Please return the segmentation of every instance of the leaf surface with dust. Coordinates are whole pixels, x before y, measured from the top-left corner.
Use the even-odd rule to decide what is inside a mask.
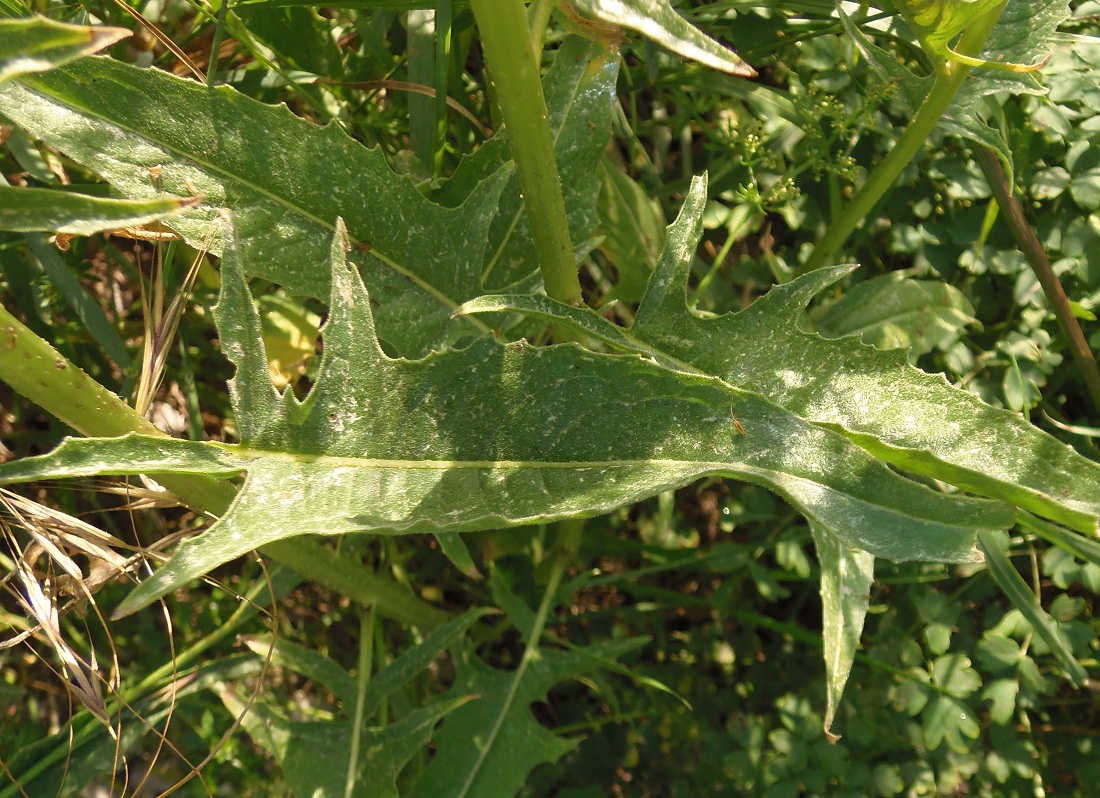
[[[370,300],[357,274],[344,263],[342,235],[333,236],[330,253],[332,291],[321,364],[311,392],[300,402],[289,388],[280,393],[271,384],[259,319],[232,231],[228,232],[216,318],[222,347],[238,370],[230,386],[241,443],[236,445],[145,437],[69,440],[49,455],[0,465],[0,482],[97,474],[202,473],[225,477],[245,472],[243,487],[227,513],[205,533],[180,545],[171,559],[132,593],[117,611],[131,612],[220,564],[267,543],[300,534],[463,532],[599,514],[709,474],[723,474],[767,486],[847,543],[893,559],[973,560],[975,529],[1000,529],[1012,523],[1012,510],[1001,503],[945,495],[901,477],[837,433],[805,422],[767,400],[712,377],[667,369],[647,356],[596,354],[573,344],[539,348],[480,339],[465,350],[439,352],[417,361],[391,359],[382,352],[374,332]]]

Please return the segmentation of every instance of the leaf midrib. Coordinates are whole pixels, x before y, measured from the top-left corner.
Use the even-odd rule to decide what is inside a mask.
[[[772,470],[739,465],[729,461],[721,461],[657,458],[638,458],[610,460],[555,461],[531,460],[478,460],[400,459],[352,457],[333,455],[319,455],[271,450],[236,444],[229,444],[211,441],[206,444],[221,449],[235,458],[337,467],[424,470],[447,470],[470,469],[474,470],[539,469],[597,469],[647,466],[658,467],[685,467],[716,469],[736,467],[745,467],[763,472]]]

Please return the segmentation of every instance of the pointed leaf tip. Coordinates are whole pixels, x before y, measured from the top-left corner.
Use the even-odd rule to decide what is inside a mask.
[[[48,71],[74,60],[90,55],[132,34],[123,28],[82,26],[56,22],[40,16],[15,19],[0,19],[0,83],[21,75]]]
[[[611,26],[624,28],[638,32],[669,50],[683,57],[728,74],[749,78],[756,76],[757,72],[734,52],[704,33],[677,13],[667,0],[573,0],[572,4],[583,13]]]

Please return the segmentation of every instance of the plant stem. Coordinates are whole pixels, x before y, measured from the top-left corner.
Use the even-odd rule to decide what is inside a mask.
[[[364,609],[360,610],[359,656],[358,660],[357,691],[352,724],[348,766],[345,784],[345,798],[353,798],[357,781],[358,763],[364,719],[365,698],[370,677],[373,654],[374,629],[376,622],[376,608],[372,608],[369,612]]]
[[[522,0],[472,0],[471,4],[480,34],[485,59],[495,90],[495,97],[507,129],[509,145],[516,165],[521,189],[547,296],[580,307],[582,298],[556,162],[554,147],[535,53]]]
[[[211,46],[211,53],[206,78],[206,83],[207,87],[213,87],[217,73],[218,57],[225,30],[226,18],[229,0],[221,0],[219,5],[213,39]]]
[[[97,382],[0,306],[0,378],[18,392],[81,434],[96,437],[115,437],[130,433],[167,437],[164,433],[115,395]],[[302,536],[265,545],[259,551],[304,576],[364,604],[373,605],[389,617],[425,628],[437,626],[447,617],[443,612],[420,600],[409,590],[343,559],[326,547]],[[188,506],[220,516],[228,509],[237,490],[231,483],[203,475],[179,474],[159,474],[156,480]]]
[[[553,0],[534,0],[529,7],[527,14],[532,47],[535,53],[541,52],[544,45],[545,34],[553,6]]]
[[[1043,249],[1013,192],[999,160],[989,148],[980,145],[975,148],[975,155],[995,196],[1003,217],[1021,250],[1027,259],[1045,293],[1057,320],[1066,338],[1075,361],[1081,373],[1095,408],[1100,411],[1100,372],[1096,360],[1072,311],[1068,298]]]
[[[893,148],[874,170],[849,204],[833,221],[806,261],[796,270],[797,275],[830,265],[853,231],[860,225],[904,169],[917,155],[964,83],[971,69],[968,65],[954,61],[946,61],[937,67],[932,87],[913,119]],[[960,38],[956,49],[963,54],[979,53],[999,17],[1001,8],[997,7],[992,12],[979,16]]]

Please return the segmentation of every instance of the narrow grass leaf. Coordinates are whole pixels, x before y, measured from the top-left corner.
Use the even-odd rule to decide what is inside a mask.
[[[88,332],[108,357],[124,371],[130,367],[132,360],[130,353],[119,332],[107,317],[98,301],[90,295],[52,245],[41,236],[27,234],[26,239],[28,247],[35,256],[54,288],[64,298]]]
[[[1078,687],[1088,681],[1087,671],[1077,660],[1059,633],[1053,621],[1040,604],[1023,579],[1007,558],[994,537],[988,533],[979,533],[978,541],[993,579],[1028,622],[1043,639],[1064,669],[1066,675],[1074,686]]]
[[[1097,539],[1069,531],[1025,512],[1020,512],[1017,519],[1020,527],[1034,534],[1085,561],[1100,565],[1100,543]]]
[[[270,661],[273,666],[290,670],[307,678],[319,686],[331,690],[336,699],[348,707],[354,706],[357,689],[356,682],[338,663],[321,653],[305,646],[282,639],[274,639],[269,635],[261,635],[248,638],[244,643],[258,656],[265,659],[270,651]]]

